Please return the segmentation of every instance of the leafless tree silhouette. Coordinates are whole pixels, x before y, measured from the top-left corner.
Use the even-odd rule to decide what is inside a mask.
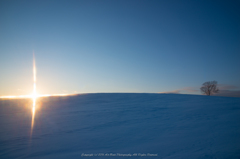
[[[209,81],[204,83],[203,83],[202,87],[200,89],[202,93],[208,95],[209,96],[215,93],[218,93],[219,91],[219,89],[217,87],[217,81]]]

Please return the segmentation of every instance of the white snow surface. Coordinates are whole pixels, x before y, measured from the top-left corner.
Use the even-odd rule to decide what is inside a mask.
[[[97,93],[95,94],[84,94],[76,96],[60,97],[45,97],[38,100],[33,130],[31,136],[31,127],[32,113],[31,108],[32,104],[30,99],[22,99],[0,100],[0,159],[25,158],[43,159],[82,158],[94,158],[98,159],[103,158],[138,158],[149,159],[164,158],[164,159],[177,158],[191,159],[198,158],[223,158],[240,159],[240,98],[192,95],[170,94],[128,93]]]

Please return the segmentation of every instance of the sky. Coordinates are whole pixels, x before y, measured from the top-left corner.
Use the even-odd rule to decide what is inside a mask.
[[[50,0],[0,0],[0,96],[13,95],[31,94],[33,89],[33,52],[35,56],[37,73],[37,94],[62,94],[112,92],[156,93],[161,92],[191,94],[201,94],[200,89],[203,82],[217,80],[219,85],[221,95],[240,96],[240,2],[236,0],[223,1],[219,0],[134,0],[78,0],[74,1]]]

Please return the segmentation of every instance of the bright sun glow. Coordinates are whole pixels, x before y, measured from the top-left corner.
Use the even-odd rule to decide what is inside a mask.
[[[47,94],[43,95],[37,94],[36,88],[37,90],[36,84],[37,80],[36,75],[37,74],[36,67],[35,58],[33,53],[33,93],[29,95],[12,96],[0,96],[0,100],[2,98],[4,99],[5,98],[9,99],[14,98],[31,98],[33,103],[32,104],[32,113],[31,130],[31,136],[32,136],[34,124],[35,113],[37,109],[37,105],[36,102],[39,97],[43,97],[56,96],[66,96],[77,95],[75,94]]]

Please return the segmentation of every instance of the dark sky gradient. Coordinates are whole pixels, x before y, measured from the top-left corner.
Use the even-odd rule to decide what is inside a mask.
[[[32,55],[35,51],[37,70],[37,92],[42,93],[64,93],[113,92],[168,92],[182,90],[178,93],[200,94],[199,88],[205,81],[217,80],[219,84],[233,85],[234,89],[227,90],[239,91],[240,85],[240,1],[181,0],[167,0],[163,1],[145,0],[94,1],[90,0],[82,1],[49,1],[19,0],[14,1],[2,0],[0,4],[0,72],[1,76],[0,95],[18,95],[32,92]]]

